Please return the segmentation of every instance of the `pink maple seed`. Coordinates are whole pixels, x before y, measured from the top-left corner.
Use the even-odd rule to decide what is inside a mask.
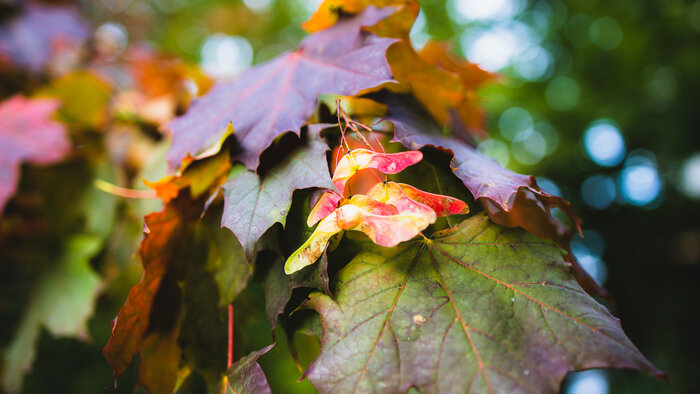
[[[355,149],[342,157],[336,168],[333,178],[333,182],[340,192],[343,193],[347,182],[349,178],[359,171],[367,168],[371,168],[386,174],[395,174],[403,170],[409,166],[417,163],[424,157],[420,151],[408,151],[396,153],[380,153],[365,149]]]
[[[311,227],[317,223],[317,222],[331,214],[336,208],[339,202],[343,197],[332,191],[325,191],[314,205],[307,219],[307,226]]]
[[[343,203],[343,205],[348,204],[353,205],[359,207],[365,211],[373,214],[380,215],[384,216],[395,215],[399,214],[398,210],[393,205],[385,204],[369,197],[364,195],[355,195],[350,199]]]
[[[343,156],[336,167],[332,180],[340,194],[330,191],[325,192],[316,203],[312,209],[307,220],[307,225],[310,227],[331,213],[342,199],[342,195],[345,190],[345,185],[350,178],[359,171],[368,168],[375,169],[386,174],[396,174],[411,165],[418,163],[423,157],[421,151],[408,151],[396,153],[380,153],[365,149],[356,149]]]
[[[291,274],[304,268],[314,263],[321,255],[325,249],[331,237],[342,230],[338,223],[338,215],[337,211],[333,211],[329,215],[322,219],[317,227],[312,234],[286,261],[284,269],[286,274]]]
[[[437,216],[435,211],[429,206],[416,201],[410,198],[397,183],[391,182],[383,182],[376,185],[369,190],[367,194],[369,197],[383,203],[392,205],[397,208],[399,214],[413,216],[422,223],[426,223],[424,227],[435,222]]]
[[[365,213],[362,220],[358,225],[350,230],[360,231],[367,235],[373,242],[381,246],[392,247],[397,245],[402,242],[410,240],[416,236],[430,224],[425,218],[419,215],[409,214],[381,215],[369,213]]]
[[[398,183],[398,185],[407,196],[420,203],[428,206],[434,210],[437,216],[447,216],[455,214],[466,214],[470,211],[468,205],[463,201],[453,197],[437,194],[429,193],[416,188],[408,184]]]

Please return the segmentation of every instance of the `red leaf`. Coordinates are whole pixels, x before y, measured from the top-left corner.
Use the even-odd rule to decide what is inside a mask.
[[[188,152],[194,155],[208,148],[208,142],[220,140],[229,124],[232,123],[236,138],[244,150],[233,160],[240,160],[250,169],[256,169],[259,161],[259,156],[277,136],[289,131],[299,134],[302,126],[315,109],[319,94],[351,95],[393,80],[385,55],[387,48],[396,40],[377,37],[370,33],[362,31],[362,26],[370,26],[390,15],[394,10],[370,7],[362,14],[304,39],[296,51],[284,54],[269,62],[258,66],[242,74],[235,81],[217,85],[206,95],[194,102],[187,113],[170,123],[174,141],[167,157],[171,168],[176,168]]]
[[[28,162],[36,164],[50,164],[63,158],[70,148],[70,142],[66,134],[65,127],[60,123],[51,119],[61,102],[51,99],[27,99],[21,96],[14,96],[0,104],[0,213],[8,198],[14,193],[17,183],[19,167],[21,162]]]
[[[89,34],[89,29],[72,6],[53,6],[32,2],[27,2],[24,12],[18,17],[0,28],[0,53],[8,56],[16,65],[29,68],[33,72],[39,72],[53,56],[58,48],[66,44],[75,45],[87,39]]]

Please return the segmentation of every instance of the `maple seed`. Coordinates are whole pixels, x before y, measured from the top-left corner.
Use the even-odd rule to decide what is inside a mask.
[[[338,205],[341,200],[348,180],[359,171],[370,168],[377,170],[385,174],[396,174],[411,165],[418,163],[423,157],[421,151],[408,151],[390,154],[391,153],[380,153],[365,149],[356,149],[343,156],[336,167],[332,180],[340,194],[330,191],[325,192],[316,203],[312,209],[307,221],[309,228],[323,218],[329,215]]]
[[[313,208],[307,222],[311,226],[320,219],[319,225],[306,242],[290,256],[285,264],[285,273],[291,274],[315,262],[322,254],[332,236],[343,230],[350,230],[363,232],[376,244],[387,247],[392,247],[415,237],[429,225],[435,222],[437,217],[458,213],[468,213],[467,203],[455,198],[425,192],[409,185],[392,182],[377,182],[365,195],[359,194],[344,201],[341,195],[331,191],[324,193]],[[345,183],[361,169],[370,168],[387,173],[396,173],[422,159],[422,153],[418,151],[410,151],[391,154],[379,153],[364,149],[357,149],[343,156],[335,170],[333,181],[338,190],[344,192]]]

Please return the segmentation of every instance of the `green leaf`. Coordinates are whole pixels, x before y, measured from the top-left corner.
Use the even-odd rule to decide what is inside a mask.
[[[218,305],[222,307],[232,303],[236,297],[245,287],[252,273],[251,265],[249,265],[241,245],[232,233],[225,229],[220,228],[217,222],[216,226],[209,224],[205,225],[206,232],[211,241],[208,254],[209,253],[206,270],[212,273],[219,291],[219,298]],[[218,220],[221,210],[217,210],[215,214],[205,216],[205,221]]]
[[[110,86],[96,75],[88,71],[78,71],[67,75],[53,82],[39,91],[37,95],[41,97],[52,97],[61,100],[62,105],[58,112],[62,120],[68,123],[94,128],[101,127],[105,124],[107,107],[110,100],[111,90]]]
[[[291,204],[293,190],[315,187],[332,189],[334,187],[331,181],[326,159],[327,144],[312,139],[307,146],[300,147],[291,152],[283,162],[273,168],[262,178],[257,174],[247,170],[242,166],[235,167],[228,181],[223,186],[225,200],[222,226],[231,229],[241,244],[248,258],[251,262],[255,252],[255,245],[259,238],[275,223],[285,224],[287,214]]]
[[[3,361],[5,365],[2,382],[3,389],[11,393],[20,391],[23,375],[30,369],[35,357],[35,348],[41,327],[45,328],[54,336],[73,336],[87,338],[86,322],[93,310],[93,306],[100,287],[100,278],[91,267],[89,261],[100,249],[101,241],[98,236],[78,235],[72,237],[67,243],[65,252],[53,270],[46,272],[36,289],[24,316],[17,329],[17,334],[4,354]]]
[[[603,367],[632,368],[659,375],[659,371],[645,359],[624,334],[618,320],[582,290],[572,276],[571,265],[562,259],[562,250],[521,230],[500,228],[481,214],[466,220],[449,231],[436,233],[435,238],[411,241],[392,248],[383,248],[367,243],[362,251],[338,273],[337,303],[327,296],[315,292],[309,302],[320,314],[323,327],[322,352],[306,372],[319,392],[406,392],[411,386],[422,392],[558,392],[560,383],[567,371]]]
[[[330,295],[328,271],[328,259],[325,250],[317,263],[306,267],[296,272],[291,275],[287,275],[284,271],[284,261],[280,258],[275,258],[264,279],[263,287],[265,294],[265,303],[266,315],[273,331],[276,328],[278,316],[284,312],[285,308],[291,297],[293,290],[301,287],[305,287],[322,291],[326,294]]]

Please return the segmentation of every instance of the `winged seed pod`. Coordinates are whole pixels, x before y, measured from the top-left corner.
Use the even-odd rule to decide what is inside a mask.
[[[402,242],[412,239],[440,216],[468,212],[468,207],[465,202],[455,198],[425,192],[409,185],[390,182],[378,182],[365,195],[359,194],[347,199],[332,191],[325,192],[312,209],[307,224],[311,226],[320,220],[318,226],[306,242],[289,257],[285,264],[285,273],[291,274],[315,262],[322,254],[332,236],[343,230],[359,231],[364,233],[376,244],[387,247],[392,247]],[[420,151],[410,151],[391,154],[373,152],[365,149],[358,149],[347,153],[340,161],[332,178],[337,189],[343,194],[348,180],[361,169],[372,168],[387,174],[394,174],[423,159]]]

